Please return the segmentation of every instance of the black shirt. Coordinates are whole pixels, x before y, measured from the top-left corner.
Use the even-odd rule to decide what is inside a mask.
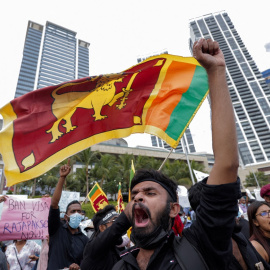
[[[95,237],[90,240],[85,247],[83,255],[83,260],[80,266],[82,270],[111,270],[113,266],[120,258],[120,253],[116,246],[120,244],[119,240],[124,232],[125,233],[130,227],[130,223],[124,213],[121,213],[116,222],[115,222],[109,227],[105,231],[101,232]]]
[[[240,188],[240,181],[238,178],[237,182],[220,185],[207,185],[206,183],[207,179],[204,179],[201,194],[200,206],[197,208],[196,215],[196,221],[188,228],[183,231],[183,237],[186,237],[189,241],[202,255],[210,270],[217,270],[228,269],[229,264],[232,259],[232,247],[231,238],[235,222],[235,218],[238,212],[238,208],[237,199],[241,197]],[[163,247],[156,249],[149,262],[147,269],[163,270],[170,269],[181,269],[177,262],[175,263],[174,251],[172,245],[172,241],[166,241],[163,246]],[[131,252],[127,252],[118,263],[114,266],[113,270],[127,269],[132,270],[139,269],[136,259],[138,251]]]
[[[60,219],[60,213],[59,209],[53,209],[51,206],[49,213],[48,223],[49,235],[49,248],[48,270],[55,270],[62,269],[69,266],[73,263],[80,265],[83,255],[83,251],[85,246],[89,239],[81,231],[78,227],[78,232],[74,234],[71,233],[66,223],[63,224]]]
[[[243,233],[239,232],[240,233],[235,233],[231,236],[235,241],[236,242],[240,252],[247,267],[247,269],[256,269],[254,265],[260,262],[264,265],[264,270],[269,270],[270,268],[264,260],[253,246],[249,240],[245,237]],[[233,256],[232,260],[228,269],[229,270],[242,270],[241,266],[234,256]]]

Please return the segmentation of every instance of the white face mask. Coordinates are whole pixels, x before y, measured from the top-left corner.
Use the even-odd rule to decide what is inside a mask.
[[[76,229],[78,228],[81,221],[82,221],[83,217],[82,215],[76,212],[76,213],[73,214],[69,216],[69,225],[71,228]]]

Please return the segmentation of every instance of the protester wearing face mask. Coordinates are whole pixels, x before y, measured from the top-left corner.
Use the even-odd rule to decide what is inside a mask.
[[[49,242],[49,252],[48,269],[50,270],[67,268],[71,270],[76,270],[80,269],[80,265],[83,255],[83,251],[85,246],[89,239],[80,231],[79,225],[83,218],[81,206],[78,201],[73,201],[69,203],[66,209],[66,212],[64,216],[64,219],[61,223],[60,215],[60,211],[58,206],[61,196],[63,187],[65,180],[71,169],[69,163],[60,167],[60,177],[51,200],[51,205],[49,213],[48,222],[48,228],[50,241]]]

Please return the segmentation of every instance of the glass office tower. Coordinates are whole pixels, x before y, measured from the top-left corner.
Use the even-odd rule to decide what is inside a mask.
[[[192,135],[190,131],[190,128],[188,127],[182,137],[178,145],[174,150],[173,152],[180,153],[194,153],[196,152],[194,143],[193,142]],[[157,137],[158,136],[151,135],[151,140],[152,146],[157,147],[164,148],[170,151],[171,150],[171,146],[170,146],[164,141]],[[184,146],[185,148],[186,151],[184,151]]]
[[[218,41],[225,57],[227,68],[227,81],[235,113],[238,141],[239,153],[243,164],[253,164],[262,163],[270,160],[270,90],[252,58],[227,13],[225,12],[219,12],[217,13],[209,14],[190,20],[190,49],[197,38],[202,37],[206,38],[211,38]]]
[[[29,21],[26,36],[21,67],[16,90],[15,97],[18,97],[33,90],[75,79],[89,76],[89,43],[76,39],[76,32],[70,30],[50,22],[47,22],[45,27],[39,24]]]

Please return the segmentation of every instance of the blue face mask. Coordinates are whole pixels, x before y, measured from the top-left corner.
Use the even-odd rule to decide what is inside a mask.
[[[82,221],[83,217],[81,214],[77,213],[73,214],[68,217],[70,218],[69,221],[69,225],[71,228],[76,229],[78,228],[81,221]]]

